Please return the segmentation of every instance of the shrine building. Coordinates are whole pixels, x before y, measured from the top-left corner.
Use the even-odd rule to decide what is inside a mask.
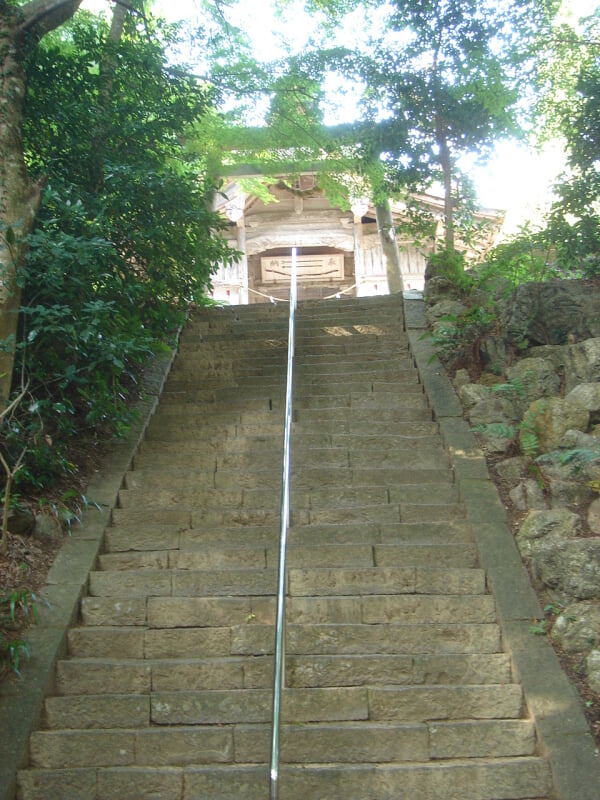
[[[221,265],[212,277],[213,299],[234,305],[265,302],[288,298],[291,267],[291,248],[297,248],[298,297],[302,300],[334,297],[338,295],[359,296],[388,294],[388,284],[382,240],[373,203],[366,198],[357,199],[348,212],[334,207],[317,185],[316,173],[303,173],[297,180],[274,179],[268,190],[275,200],[267,203],[243,190],[244,180],[231,178],[216,195],[214,208],[228,220],[227,242],[241,253],[240,259],[232,265]],[[390,202],[396,237],[404,290],[423,290],[427,256],[443,245],[443,198],[425,194],[415,196],[416,203],[431,216],[437,233],[424,242],[401,233],[407,210],[405,204]],[[503,220],[503,211],[481,210],[474,215],[479,237],[467,255],[480,259],[494,242]]]

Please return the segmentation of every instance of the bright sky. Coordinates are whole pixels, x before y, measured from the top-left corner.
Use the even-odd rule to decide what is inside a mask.
[[[559,144],[549,145],[542,154],[522,145],[506,141],[498,143],[494,155],[486,165],[469,164],[468,170],[476,185],[479,201],[483,207],[507,210],[506,229],[510,232],[535,215],[536,209],[548,202],[552,180],[563,170],[564,158]],[[282,41],[289,37],[290,30],[298,32],[298,41],[306,40],[308,30],[302,2],[290,3],[284,21],[273,16],[271,0],[253,0],[253,3],[242,3],[236,12],[236,22],[248,32],[257,45],[260,55],[266,59],[274,57],[281,52]],[[203,17],[198,0],[154,0],[153,8],[169,20],[187,19],[194,25],[201,25]],[[565,13],[574,20],[592,13],[600,5],[600,0],[564,0]],[[84,6],[96,10],[109,7],[107,0],[85,0]],[[351,32],[355,40],[358,29],[355,25]]]

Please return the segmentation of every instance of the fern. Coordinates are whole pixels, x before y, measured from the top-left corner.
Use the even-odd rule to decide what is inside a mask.
[[[482,424],[475,427],[475,430],[485,435],[493,437],[510,439],[514,438],[516,430],[514,426],[503,423],[489,423],[487,424]]]
[[[535,458],[539,451],[539,441],[538,436],[535,430],[528,426],[522,425],[520,428],[520,442],[523,453],[530,458]]]
[[[525,389],[523,383],[520,379],[515,379],[505,383],[492,384],[491,389],[493,393],[500,394],[510,399],[517,397],[523,397],[525,393]]]

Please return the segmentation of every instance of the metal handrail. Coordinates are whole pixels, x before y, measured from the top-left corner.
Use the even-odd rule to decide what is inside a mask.
[[[292,409],[293,366],[295,343],[295,311],[297,303],[297,250],[293,247],[290,292],[290,301],[285,420],[281,508],[281,519],[278,578],[273,693],[272,731],[270,771],[270,800],[277,800],[279,771],[279,744],[281,699],[285,670],[285,571],[287,536],[290,518],[290,449]]]

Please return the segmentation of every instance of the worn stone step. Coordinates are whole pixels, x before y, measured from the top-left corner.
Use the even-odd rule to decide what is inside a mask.
[[[465,722],[415,723],[386,723],[360,722],[341,725],[337,723],[311,723],[304,726],[282,726],[280,755],[282,763],[383,763],[448,758],[493,757],[533,755],[536,745],[535,728],[530,720],[478,720]],[[234,734],[237,760],[248,763],[264,761],[270,745],[270,728],[260,725],[237,725]]]
[[[119,507],[123,509],[144,507],[148,509],[152,508],[185,507],[191,508],[200,506],[206,510],[241,509],[244,504],[242,490],[231,489],[226,491],[216,489],[211,485],[207,485],[208,479],[212,484],[212,478],[203,480],[203,475],[188,474],[189,483],[173,482],[169,481],[167,486],[160,486],[147,488],[143,486],[134,486],[129,489],[120,489],[119,494]],[[272,491],[270,497],[262,496],[263,505],[257,507],[265,508],[264,504],[269,502],[269,508],[276,508],[278,504],[277,498]]]
[[[497,653],[501,648],[499,628],[495,623],[429,623],[405,624],[401,622],[380,624],[288,624],[286,631],[286,652],[297,654],[415,654],[472,653]],[[273,625],[252,624],[235,627],[232,631],[231,647],[233,655],[263,655],[273,653],[274,649]]]
[[[407,721],[462,719],[504,719],[521,717],[523,700],[521,687],[516,684],[503,685],[394,687],[377,687],[368,689],[370,720],[392,720],[399,719]]]
[[[500,651],[500,635],[496,623],[395,623],[351,624],[288,624],[287,629],[287,652],[299,654],[379,654],[393,653],[414,655],[420,653],[494,653]],[[237,625],[226,625],[222,627],[154,628],[106,626],[73,627],[68,634],[69,654],[77,658],[99,658],[111,655],[122,658],[166,658],[173,654],[183,658],[196,658],[208,655],[221,658],[231,655],[265,655],[273,652],[274,644],[273,625],[250,621]]]
[[[502,798],[544,800],[552,791],[548,765],[543,759],[532,758],[465,760],[457,763],[395,764],[376,766],[372,765],[282,766],[280,781],[280,800],[297,800],[301,798],[326,798],[330,800],[344,800],[362,797],[372,800],[396,800],[401,797],[431,800],[448,800],[455,797],[464,800],[498,800],[498,785],[502,785]],[[257,800],[264,797],[268,774],[266,766],[240,767],[231,771],[221,765],[213,768],[193,768],[186,775],[186,787],[194,797],[209,797],[213,800],[229,800],[232,782],[239,788],[245,800]]]
[[[121,766],[137,764],[146,766],[223,763],[232,763],[234,759],[234,727],[220,728],[213,726],[195,726],[191,727],[174,727],[168,730],[155,728],[140,730],[88,730],[42,731],[34,733],[31,739],[30,758],[33,767],[59,768]]]
[[[286,661],[287,686],[379,685],[387,686],[400,685],[449,685],[506,684],[512,682],[509,656],[504,653],[471,654],[447,653],[442,655],[418,654],[414,655],[394,654],[349,654],[291,655]],[[254,657],[247,669],[246,680],[264,681],[267,686],[272,679],[272,656]]]
[[[56,690],[58,695],[79,695],[148,694],[152,691],[174,691],[184,688],[190,690],[201,688],[205,690],[219,689],[268,688],[266,677],[262,686],[255,686],[256,671],[248,675],[252,680],[248,684],[246,659],[238,656],[203,658],[177,658],[175,654],[165,659],[71,658],[57,663]]]
[[[395,544],[415,549],[415,557],[419,556],[419,548],[440,546],[450,548],[462,543],[471,543],[473,538],[470,527],[459,522],[449,522],[384,524],[366,523],[307,525],[291,527],[288,533],[289,547],[313,547],[318,545]],[[200,528],[182,532],[176,539],[165,539],[165,547],[170,544],[183,550],[191,550],[215,546],[274,547],[278,545],[280,530],[278,526],[260,526],[241,528]],[[113,528],[110,541],[111,551],[144,550],[145,537],[131,530],[116,538]]]
[[[418,380],[418,373],[413,369],[406,369],[404,373],[399,373],[397,380],[390,382],[375,381],[356,376],[350,380],[335,380],[311,379],[297,380],[294,385],[294,399],[304,396],[351,396],[351,394],[376,395],[380,392],[416,393],[424,391]]]
[[[395,408],[383,409],[375,415],[366,409],[334,407],[315,409],[293,407],[293,423],[301,427],[313,431],[318,431],[321,424],[324,432],[331,432],[332,428],[339,433],[352,432],[357,424],[363,431],[366,427],[367,432],[371,432],[369,428],[371,424],[378,426],[386,434],[393,431],[395,425],[415,424],[417,426],[423,423],[432,422],[433,418],[431,410],[425,406],[419,409],[406,409],[400,404]],[[362,432],[357,428],[357,433]]]
[[[232,654],[232,630],[228,627],[219,628],[147,629],[139,627],[105,627],[99,626],[72,628],[68,634],[69,655],[78,658],[99,658],[111,656],[123,659],[166,658],[176,655],[181,658],[195,658],[208,656],[224,658]]]
[[[208,526],[200,528],[191,528],[191,515],[186,526],[154,524],[152,513],[140,513],[133,516],[117,515],[117,525],[106,528],[105,539],[106,552],[146,551],[171,550],[178,549],[191,550],[214,546],[274,547],[278,545],[280,524],[227,527]],[[402,544],[413,547],[441,545],[453,545],[473,542],[473,535],[470,526],[462,519],[431,522],[395,523],[357,522],[346,523],[342,526],[334,523],[303,525],[289,528],[289,545],[308,546],[323,544],[356,544],[365,543]]]
[[[380,487],[375,485],[359,486],[348,488],[341,486],[336,487],[332,486],[323,489],[315,488],[305,494],[298,490],[292,494],[292,503],[297,504],[301,507],[308,504],[311,509],[319,509],[325,507],[329,507],[383,504],[405,504],[446,505],[457,503],[459,499],[457,488],[452,484],[446,482],[438,484],[426,483],[416,484],[412,483],[388,488],[384,486]],[[244,490],[244,499],[248,498],[249,505],[255,497],[259,505],[267,499],[259,491]]]
[[[381,452],[391,451],[409,454],[422,448],[426,450],[436,450],[443,451],[440,436],[436,433],[412,433],[401,435],[391,432],[386,435],[382,435],[347,433],[335,433],[330,435],[330,447],[344,448],[351,452],[356,451],[375,450]],[[315,448],[311,440],[319,434],[317,433],[306,439],[297,436],[296,449],[303,453],[305,442],[308,448]]]
[[[369,764],[348,765],[344,764],[299,766],[283,765],[278,783],[280,800],[297,800],[308,797],[345,800],[349,797],[368,797],[372,800],[396,800],[402,796],[432,800],[447,800],[452,797],[464,800],[498,800],[497,786],[502,784],[503,798],[544,800],[550,796],[552,789],[548,765],[543,759],[532,757],[509,759],[462,760],[457,762],[373,765]],[[266,765],[232,766],[228,765],[171,767],[125,767],[41,770],[36,768],[19,774],[19,796],[24,800],[109,800],[118,797],[122,800],[137,800],[141,797],[153,797],[168,800],[183,800],[185,790],[185,798],[210,798],[214,800],[231,800],[231,785],[236,786],[236,797],[245,800],[263,800],[269,789],[269,773]]]
[[[329,524],[333,523],[342,524],[356,522],[367,522],[392,523],[401,521],[408,522],[416,522],[420,520],[427,522],[464,519],[466,510],[459,504],[446,505],[442,503],[438,504],[412,503],[399,503],[364,505],[349,507],[322,507],[308,511],[310,524]],[[293,509],[294,524],[301,524],[302,509]]]
[[[257,569],[264,569],[267,565],[267,554],[265,548],[256,548],[231,546],[198,550],[191,552],[183,552],[179,550],[167,550],[102,554],[98,560],[98,568],[103,571],[154,570],[164,570]],[[371,563],[373,563],[373,557],[371,552]]]
[[[378,567],[386,567],[408,565],[437,568],[441,566],[459,568],[479,566],[478,554],[475,544],[412,545],[396,544],[375,545],[374,552],[374,564]]]
[[[45,706],[45,722],[48,729],[78,729],[147,727],[152,724],[159,725],[223,725],[241,722],[271,722],[272,689],[219,689],[191,691],[156,691],[149,695],[66,695],[47,698]],[[292,720],[297,723],[330,720],[355,720],[368,719],[368,691],[362,687],[328,687],[305,689],[287,689],[282,698],[282,718]],[[86,713],[87,704],[91,713]]]
[[[368,544],[340,545],[334,544],[330,545],[324,544],[318,548],[291,544],[287,548],[287,567],[314,567],[326,564],[332,567],[370,567],[375,566],[374,554],[372,546]],[[267,553],[267,565],[274,568],[278,565],[279,555],[278,548],[271,548]]]
[[[366,362],[364,358],[358,358],[353,360],[345,359],[333,359],[327,362],[321,361],[309,364],[294,364],[295,381],[300,385],[307,381],[323,380],[328,382],[333,381],[344,381],[350,379],[359,372],[363,380],[400,383],[407,378],[407,372],[411,367],[410,363],[399,364],[389,359],[370,359]]]
[[[152,596],[186,596],[200,594],[212,596],[233,595],[267,595],[275,592],[276,582],[276,570],[264,568],[258,569],[231,569],[220,569],[196,570],[191,569],[181,570],[166,569],[162,570],[144,569],[121,571],[98,571],[90,573],[89,592],[91,596],[122,596],[125,591],[129,597]]]
[[[365,418],[361,421],[354,421],[348,416],[342,418],[323,420],[317,418],[306,421],[294,422],[292,426],[292,439],[296,433],[319,433],[323,435],[334,435],[351,434],[355,436],[374,435],[380,435],[384,438],[391,435],[421,437],[439,434],[438,424],[431,420],[431,414],[424,416],[420,414],[418,419],[398,420],[393,422],[379,421],[379,418],[372,415],[370,420]],[[304,419],[302,413],[299,418]]]
[[[258,473],[237,469],[214,471],[209,469],[194,471],[185,465],[174,466],[169,469],[169,481],[165,482],[165,474],[163,464],[154,462],[129,471],[124,475],[123,488],[127,490],[139,489],[151,492],[164,491],[169,486],[184,487],[188,492],[190,486],[209,491],[236,492],[240,490],[265,489],[278,493],[281,487],[282,466],[273,462],[271,470],[262,470]],[[414,486],[425,484],[453,484],[453,472],[449,469],[407,469],[397,468],[379,469],[375,467],[361,469],[346,467],[304,467],[300,464],[291,470],[291,491],[329,487],[399,487],[399,491],[415,492]],[[440,487],[440,491],[435,490],[437,496],[452,491],[448,488]],[[171,492],[175,496],[177,489],[172,487]]]
[[[289,591],[292,596],[305,596],[367,594],[483,594],[485,590],[485,572],[480,569],[467,569],[453,568],[443,569],[412,567],[390,567],[339,569],[331,568],[289,569]]]
[[[524,720],[501,720],[460,723],[396,723],[364,722],[344,724],[336,723],[311,723],[301,726],[282,725],[280,735],[280,763],[360,763],[423,762],[429,759],[533,755],[535,747],[535,732],[531,722]],[[170,729],[37,731],[31,738],[31,763],[32,767],[61,768],[67,767],[145,765],[149,766],[224,763],[264,763],[269,754],[271,735],[270,727],[262,724],[238,724],[219,728],[212,726],[174,726]]]
[[[179,658],[175,656],[163,659],[131,659],[114,657],[82,658],[75,657],[57,663],[56,693],[60,695],[149,694],[151,690],[168,691],[201,689],[271,688],[273,679],[273,659],[271,655],[253,657],[249,660],[244,656]],[[288,654],[286,661],[286,685],[294,688],[338,686],[448,685],[505,684],[512,682],[509,656],[505,653],[467,654],[447,653],[442,655],[370,654]]]
[[[272,624],[275,617],[275,600],[274,596],[206,597],[185,597],[155,596],[136,598],[125,596],[87,597],[82,600],[81,611],[82,621],[85,626],[119,626],[128,627],[145,626],[157,628],[214,627],[252,623]],[[288,597],[286,604],[286,618],[289,623],[306,624],[329,623],[422,623],[434,620],[438,622],[495,623],[495,605],[492,596],[446,595],[372,595],[361,597],[346,596]]]
[[[104,543],[106,552],[144,551],[149,550],[172,550],[177,549],[188,550],[214,546],[277,546],[280,529],[280,525],[240,526],[230,528],[211,526],[194,529],[190,527],[180,530],[151,525],[151,515],[147,514],[136,521],[129,521],[125,517],[116,526],[107,528]]]

